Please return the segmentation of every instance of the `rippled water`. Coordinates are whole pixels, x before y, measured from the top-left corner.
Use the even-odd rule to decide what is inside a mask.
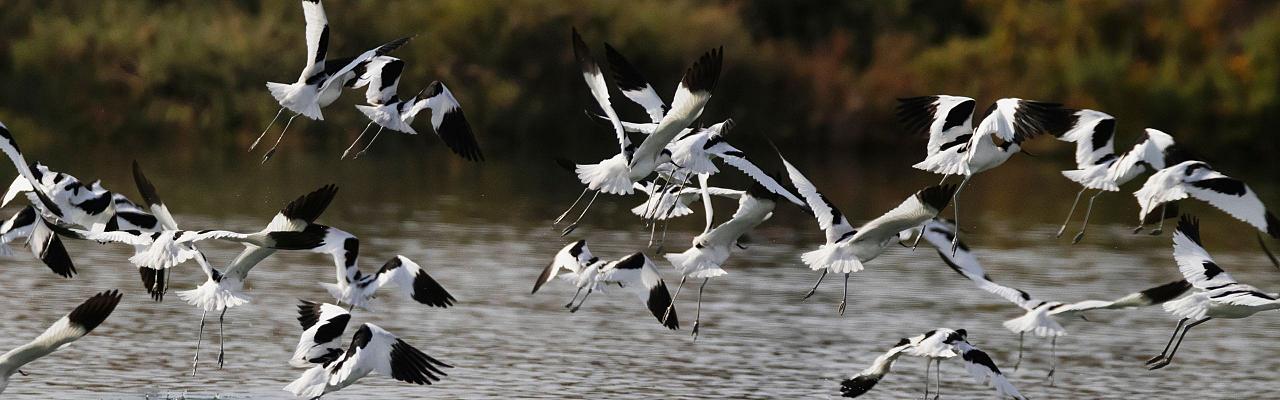
[[[838,398],[839,381],[863,368],[896,340],[940,326],[969,329],[971,341],[991,353],[1023,393],[1032,398],[1268,398],[1277,392],[1280,315],[1265,313],[1246,320],[1213,321],[1193,330],[1173,365],[1155,373],[1141,368],[1144,360],[1159,351],[1177,320],[1156,308],[1091,314],[1094,322],[1072,321],[1056,349],[1061,360],[1055,387],[1042,381],[1049,366],[1049,342],[1030,338],[1022,369],[1012,372],[1018,337],[1000,327],[1000,321],[1021,315],[1015,307],[977,289],[944,266],[931,249],[892,249],[851,279],[848,315],[836,316],[840,280],[830,278],[814,299],[799,301],[816,275],[801,266],[797,257],[823,240],[814,223],[795,208],[783,208],[750,237],[749,249],[736,252],[726,267],[731,272],[705,288],[702,337],[690,340],[693,290],[686,288],[679,302],[683,331],[663,330],[631,295],[617,291],[593,298],[573,315],[561,308],[573,291],[558,281],[532,297],[528,291],[543,265],[568,239],[587,238],[596,255],[610,259],[640,249],[648,235],[627,211],[638,199],[605,198],[572,237],[561,239],[548,223],[579,191],[572,179],[543,160],[489,163],[478,169],[433,151],[421,161],[371,159],[342,163],[284,155],[266,169],[237,158],[188,170],[160,156],[142,160],[184,226],[255,229],[289,199],[332,181],[343,188],[322,221],[361,235],[366,270],[399,253],[418,261],[461,301],[449,309],[425,308],[394,293],[382,296],[376,312],[356,312],[353,323],[374,322],[455,368],[438,384],[425,388],[375,376],[325,398]],[[300,331],[294,310],[297,299],[329,299],[317,282],[334,280],[331,261],[317,255],[280,253],[257,267],[248,278],[254,302],[226,313],[226,368],[215,371],[216,323],[208,326],[199,377],[189,376],[199,312],[170,293],[163,303],[146,298],[124,248],[77,242],[68,245],[81,272],[75,279],[60,279],[26,255],[0,261],[5,276],[0,282],[0,350],[18,346],[94,292],[119,287],[126,295],[118,310],[92,335],[25,368],[32,376],[14,376],[5,398],[289,398],[281,388],[302,372],[286,365]],[[978,177],[964,197],[966,237],[995,280],[1050,300],[1108,299],[1178,278],[1168,239],[1128,234],[1135,206],[1127,194],[1100,197],[1092,234],[1079,246],[1051,237],[1076,191],[1049,163],[1021,157],[998,171]],[[906,161],[848,166],[837,159],[802,163],[809,174],[856,221],[875,217],[936,177],[904,171]],[[1205,242],[1211,253],[1237,278],[1271,290],[1280,289],[1280,276],[1257,250],[1252,231],[1203,205],[1190,208],[1205,216]],[[906,357],[867,398],[882,399],[920,396],[924,362]],[[61,163],[62,169],[78,175],[102,175],[108,187],[134,195],[123,160]],[[988,397],[991,391],[970,381],[957,361],[943,362],[946,398]],[[679,252],[701,226],[697,216],[673,226],[665,249]],[[189,289],[204,279],[193,264],[174,270],[174,290]],[[236,246],[212,246],[211,257],[225,264],[237,250]],[[1264,197],[1276,204],[1275,188],[1254,183]],[[718,203],[722,218],[730,214],[733,203]],[[665,262],[659,262],[670,282],[677,278]]]

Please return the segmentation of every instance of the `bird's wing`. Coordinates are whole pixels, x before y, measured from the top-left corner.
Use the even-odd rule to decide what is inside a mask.
[[[373,324],[365,323],[357,331],[347,352],[333,365],[329,383],[351,382],[359,378],[355,373],[360,372],[375,371],[403,382],[418,384],[431,384],[446,375],[440,368],[452,367],[431,357],[401,340],[392,334]]]
[[[1223,291],[1219,293],[1213,293],[1211,297],[1214,301],[1229,305],[1249,307],[1260,307],[1274,304],[1277,299],[1271,294],[1264,293],[1249,285],[1239,285],[1231,290]]]
[[[1186,193],[1192,197],[1204,201],[1237,219],[1243,221],[1274,238],[1280,238],[1280,222],[1266,207],[1255,192],[1248,185],[1241,181],[1205,167],[1183,175],[1182,185]]]
[[[635,167],[637,159],[656,160],[661,151],[684,129],[700,116],[717,83],[723,61],[723,49],[713,49],[706,53],[687,70],[676,90],[670,109],[663,117],[654,133],[646,137],[635,151],[630,165]]]
[[[326,57],[329,35],[329,28],[326,13],[319,0],[302,0],[302,6],[306,23],[306,29],[307,63],[303,73],[313,71],[316,65],[322,65]]]
[[[367,51],[353,58],[347,63],[340,68],[334,70],[325,80],[317,92],[324,92],[331,84],[346,85],[347,78],[344,76],[360,67],[365,66],[369,61],[379,56],[383,56],[400,47],[410,39],[410,37],[403,37],[389,42]],[[329,66],[326,66],[326,70],[330,70]]]
[[[733,150],[716,153],[725,163],[741,171],[764,188],[770,192],[781,197],[802,208],[808,208],[808,205],[796,195],[791,190],[751,161],[747,159],[744,153],[735,149]]]
[[[449,292],[425,271],[420,265],[404,256],[397,255],[385,263],[377,273],[377,283],[380,288],[389,285],[394,285],[400,287],[402,293],[420,303],[428,306],[445,308],[451,306],[456,300]]]
[[[27,205],[0,224],[0,233],[4,238],[3,243],[8,243],[20,237],[29,236],[34,226],[36,218],[35,211],[32,205]]]
[[[789,162],[779,153],[791,181],[812,211],[818,222],[820,229],[825,230],[827,243],[835,243],[854,230],[842,212],[822,194],[818,191],[815,185],[810,181],[793,165]]]
[[[1190,175],[1188,169],[1208,168],[1208,164],[1194,161],[1190,161],[1160,170],[1148,177],[1141,188],[1133,193],[1140,207],[1139,218],[1144,219],[1159,205],[1188,197],[1187,188],[1183,183],[1186,175]]]
[[[950,251],[951,243],[955,234],[955,226],[948,221],[935,219],[925,224],[922,230],[922,239],[934,246],[942,259],[951,269],[973,282],[978,288],[996,295],[1022,308],[1029,310],[1044,302],[1030,296],[1027,292],[1014,288],[1001,285],[991,281],[985,270],[971,250],[963,241],[957,242],[957,248],[954,254]]]
[[[89,333],[106,319],[117,306],[121,298],[121,294],[116,289],[96,294],[78,306],[70,313],[58,320],[34,340],[8,352],[0,356],[0,376],[7,376],[28,363],[49,354]]]
[[[1202,245],[1198,219],[1184,215],[1179,221],[1177,229],[1173,236],[1173,254],[1180,271],[1193,286],[1202,290],[1209,290],[1213,288],[1238,282],[1215,263]]]
[[[18,171],[20,176],[26,179],[28,183],[33,185],[41,181],[34,176],[29,163],[28,165],[12,134],[3,123],[0,123],[0,151],[4,152],[12,162]],[[42,213],[48,213],[59,218],[63,217],[62,210],[50,200],[46,196],[41,190],[34,190],[37,195],[41,197],[41,204],[35,204]]]
[[[382,105],[394,102],[397,98],[398,87],[405,62],[397,58],[388,56],[378,56],[369,61],[360,77],[354,85],[356,87],[363,87],[367,85],[366,94],[366,103],[373,105]]]
[[[279,212],[272,219],[262,232],[301,231],[314,222],[327,208],[332,201],[338,189],[336,185],[329,184],[297,198],[289,203]],[[244,250],[225,268],[225,275],[232,276],[242,281],[252,268],[277,250],[246,244]]]
[[[175,220],[165,204],[161,199],[151,181],[145,176],[136,160],[132,163],[132,170],[135,183],[144,201],[147,205],[151,213],[157,220],[162,228],[166,230],[177,230],[178,226]]]
[[[973,132],[972,118],[976,102],[972,98],[946,95],[935,95],[898,99],[897,116],[909,132],[927,136],[929,140],[927,147],[928,156],[938,152],[948,143],[964,143]]]
[[[431,111],[431,124],[435,132],[452,151],[465,159],[473,161],[483,161],[484,158],[471,127],[467,121],[460,104],[446,86],[439,81],[434,81],[418,95],[418,99],[408,111],[405,118],[411,118],[428,107]]]
[[[589,48],[582,39],[575,27],[572,32],[573,51],[584,78],[593,97],[598,103],[614,130],[620,146],[620,153],[627,155],[630,142],[623,128],[621,121],[611,103],[608,88],[602,70],[591,55]]]
[[[565,246],[556,254],[551,262],[545,267],[535,283],[531,293],[535,293],[543,285],[549,282],[563,269],[575,274],[579,273],[596,259],[591,253],[585,240],[579,240]]]
[[[897,237],[900,232],[917,226],[937,216],[941,210],[945,208],[956,190],[956,186],[952,185],[929,186],[917,192],[893,209],[861,226],[850,240],[855,241],[870,241],[878,243],[891,237]]]
[[[35,218],[28,241],[28,246],[35,257],[39,259],[55,273],[63,277],[70,278],[76,274],[76,269],[59,236],[54,233],[54,228],[43,219]]]
[[[119,243],[136,246],[148,246],[153,243],[159,232],[144,232],[136,230],[122,230],[102,232],[94,232],[62,227],[79,236],[68,235],[64,230],[58,228],[54,228],[55,232],[65,236],[103,242],[110,242]],[[56,226],[51,224],[51,227]]]
[[[841,382],[841,393],[843,397],[857,397],[871,390],[885,375],[891,371],[892,365],[906,350],[915,345],[909,339],[903,337],[896,345],[883,354],[877,357],[872,364],[857,374]]]
[[[1068,304],[1051,310],[1049,314],[1053,315],[1070,312],[1080,312],[1098,309],[1118,309],[1150,306],[1165,303],[1180,296],[1193,286],[1185,279],[1175,281],[1126,295],[1117,299],[1109,301],[1095,300],[1089,300]]]
[[[1075,158],[1078,168],[1083,169],[1115,158],[1114,146],[1115,118],[1105,113],[1093,110],[1084,109],[1072,112],[1069,116],[1069,128],[1058,139],[1075,143],[1076,147]]]
[[[20,194],[32,191],[34,189],[30,182],[25,178],[19,174],[14,180],[9,187],[4,196],[2,201],[0,201],[0,207],[4,207]]]
[[[1005,98],[996,101],[987,112],[975,131],[973,140],[984,135],[993,135],[1005,141],[1018,143],[1043,133],[1050,133],[1060,136],[1068,123],[1069,111],[1058,104],[1026,100],[1015,98]]]
[[[672,299],[667,287],[655,265],[644,253],[637,252],[606,266],[597,277],[601,281],[620,284],[640,297],[645,303],[648,311],[668,328],[674,330],[679,328],[678,317],[673,309],[665,322],[663,319],[671,305]]]
[[[343,333],[350,320],[350,314],[344,309],[336,305],[302,300],[298,307],[299,314],[298,318],[303,330],[293,356],[289,363],[296,367],[307,367],[313,364],[323,364],[333,361],[342,353],[341,346],[337,341]]]
[[[740,199],[738,207],[728,221],[723,222],[696,238],[694,242],[700,242],[706,246],[712,247],[719,246],[730,246],[734,244],[745,234],[761,223],[771,215],[773,210],[776,206],[776,202],[757,192],[751,192]],[[764,191],[761,184],[757,183],[752,186],[752,191]]]
[[[653,87],[633,65],[611,45],[605,42],[606,56],[614,83],[627,98],[644,108],[654,124],[660,123],[666,112],[667,106]]]
[[[1025,399],[1001,372],[989,355],[965,341],[961,340],[954,345],[959,352],[967,372],[979,383],[991,386],[1001,398],[1010,397],[1016,399]]]

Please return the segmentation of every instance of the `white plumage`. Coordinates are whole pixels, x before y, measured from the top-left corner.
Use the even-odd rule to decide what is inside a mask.
[[[58,320],[32,341],[0,355],[0,394],[6,388],[12,375],[25,365],[66,346],[91,332],[111,314],[119,303],[121,296],[116,290],[99,293],[85,301],[71,312]]]
[[[891,371],[892,365],[902,354],[926,358],[927,365],[938,362],[939,374],[942,360],[960,356],[969,375],[978,383],[992,387],[1000,398],[1025,399],[1001,372],[990,356],[967,341],[967,332],[962,329],[955,330],[944,328],[940,328],[909,338],[902,338],[884,354],[876,358],[872,365],[852,377],[841,382],[841,393],[843,397],[859,397],[872,389],[886,375]],[[925,398],[928,398],[928,369],[926,369],[926,389]]]

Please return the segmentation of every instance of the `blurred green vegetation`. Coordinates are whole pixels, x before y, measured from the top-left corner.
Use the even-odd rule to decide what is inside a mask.
[[[1196,147],[1208,160],[1236,163],[1272,161],[1280,146],[1273,131],[1280,121],[1280,2],[1188,1],[1077,1],[1063,2],[898,0],[879,2],[779,1],[593,1],[475,0],[370,2],[326,0],[331,29],[330,55],[351,55],[399,36],[414,34],[414,40],[393,54],[407,61],[401,92],[415,92],[436,78],[448,84],[460,99],[490,158],[541,152],[548,146],[589,149],[605,156],[611,136],[583,117],[582,109],[593,106],[572,60],[569,29],[575,25],[599,54],[604,40],[619,48],[669,97],[683,69],[708,48],[725,45],[727,66],[706,116],[735,118],[744,132],[795,145],[830,144],[841,152],[920,155],[919,138],[905,138],[892,116],[896,97],[941,93],[967,95],[985,102],[1008,96],[1065,102],[1068,106],[1097,108],[1115,115],[1120,121],[1119,147],[1126,148],[1143,127],[1157,127]],[[239,155],[278,110],[263,83],[295,81],[304,59],[303,20],[297,1],[0,1],[0,121],[24,133],[23,144],[33,147],[149,148],[186,158],[214,152]],[[363,99],[352,92],[326,110],[326,122],[296,122],[284,144],[339,153],[366,123],[352,105]],[[378,152],[401,153],[441,147],[431,138],[415,138],[416,146],[380,145]],[[619,101],[618,110],[629,118],[642,119],[640,108]]]

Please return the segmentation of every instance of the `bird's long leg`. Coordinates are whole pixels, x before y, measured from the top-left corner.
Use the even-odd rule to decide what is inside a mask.
[[[582,287],[579,287],[575,294],[571,300],[571,301],[564,305],[564,308],[569,308],[573,306],[573,304],[581,293],[583,289]]]
[[[1150,370],[1160,369],[1166,366],[1172,362],[1173,358],[1180,346],[1188,331],[1194,327],[1208,321],[1213,317],[1206,317],[1202,319],[1191,323],[1183,327],[1181,335],[1180,334],[1177,341],[1173,346],[1168,355],[1153,365],[1149,366]]]
[[[250,152],[254,150],[261,140],[269,130],[270,128],[283,112],[285,109],[285,107],[281,107],[275,116],[266,128],[260,135],[251,145],[249,149]]]
[[[1133,233],[1136,234],[1140,232],[1145,228],[1146,224],[1147,215],[1139,215],[1139,225],[1133,229]],[[1154,196],[1151,196],[1147,202],[1154,201]]]
[[[950,175],[948,174],[943,174],[943,176],[939,182],[938,185],[942,185],[947,179]]]
[[[692,330],[692,335],[695,341],[697,338],[699,328],[702,297],[703,290],[710,279],[705,277],[703,283],[700,285],[698,293],[697,307],[695,319]]]
[[[264,160],[260,163],[264,164],[274,155],[280,142],[282,141],[283,137],[287,131],[293,120],[301,114],[295,114],[291,117],[290,117],[280,135],[277,140],[264,156]]]
[[[802,301],[812,296],[816,293],[816,289],[818,288],[820,284],[828,273],[830,271],[824,268],[819,278],[812,288],[802,299]]]
[[[1159,222],[1157,228],[1151,231],[1150,234],[1152,236],[1157,236],[1161,235],[1165,219],[1165,214],[1167,210],[1167,206],[1168,202],[1161,204],[1161,209],[1160,213],[1158,217],[1160,221]]]
[[[653,191],[649,194],[648,199],[642,218],[646,225],[652,222],[655,217],[656,212],[662,199],[665,194],[665,185],[669,183],[669,179],[661,174],[659,174],[653,181]],[[663,183],[659,183],[660,179]]]
[[[567,235],[576,229],[580,220],[582,219],[589,210],[600,193],[600,191],[596,190],[591,199],[584,208],[578,218],[572,223],[563,230],[561,235],[562,237]]]
[[[665,324],[671,312],[674,308],[674,305],[687,278],[685,275],[680,281],[670,304],[667,309],[664,313],[661,322]]]
[[[1087,188],[1082,188],[1077,194],[1073,203],[1069,210],[1068,214],[1066,218],[1060,228],[1054,237],[1061,237],[1068,225],[1070,220],[1074,213],[1079,201]]]
[[[842,299],[838,307],[838,311],[841,316],[844,315],[847,303],[847,298],[848,280],[851,274],[846,272],[844,278],[844,283]]]
[[[1084,219],[1082,223],[1080,232],[1073,238],[1073,244],[1079,243],[1084,237],[1085,232],[1087,228],[1090,217],[1092,208],[1097,197],[1106,192],[1104,191],[1100,191],[1089,198],[1089,202]]]
[[[955,191],[952,198],[952,204],[956,227],[957,227],[955,234],[952,240],[951,248],[951,252],[953,256],[956,254],[959,239],[961,231],[960,227],[958,198],[963,188],[967,183],[971,179],[972,175],[966,175]]]
[[[1160,354],[1150,359],[1145,363],[1149,365],[1159,360],[1164,358],[1178,334],[1182,329],[1185,324],[1190,318],[1182,318],[1177,324],[1173,333],[1169,339],[1165,347]]]
[[[663,225],[663,232],[658,242],[658,248],[657,252],[660,253],[665,241],[666,236],[671,217],[670,214],[680,202],[680,193],[687,185],[691,174],[686,173],[679,185],[678,184],[672,194],[673,201],[671,205],[659,215],[665,217],[660,220]],[[650,245],[652,245],[652,236],[651,241]]]
[[[579,203],[582,198],[584,198],[586,193],[592,189],[586,186],[576,200],[571,205],[568,209],[567,209],[559,216],[553,221],[553,227],[563,220],[573,209]]]
[[[345,150],[340,159],[346,159],[349,154],[360,141],[369,128],[375,122],[371,121],[366,126],[361,132],[352,144]]]
[[[352,159],[357,159],[366,152],[370,149],[372,144],[384,129],[384,127],[380,126],[379,130],[375,132],[375,134],[362,150],[354,155]]]
[[[936,387],[934,399],[935,400],[939,399],[941,395],[942,380],[941,371],[941,364],[942,360],[938,359],[936,362],[935,375],[936,373]]]
[[[923,399],[928,399],[930,384],[930,378],[929,374],[933,361],[932,359],[926,358],[926,370],[924,376],[926,381],[925,390],[924,394]]]
[[[1266,245],[1264,240],[1261,234],[1256,235],[1259,245],[1272,263],[1275,268],[1280,269],[1280,262],[1277,258],[1269,249]]]
[[[196,347],[195,355],[193,361],[192,376],[196,376],[197,372],[198,363],[199,357],[199,353],[203,329],[205,325],[205,318],[207,315],[207,311],[204,311],[201,318],[198,331]]]
[[[587,292],[579,302],[577,305],[570,308],[570,312],[572,313],[576,313],[581,307],[585,302],[589,296],[593,292],[593,288],[589,288]]]
[[[1025,332],[1020,332],[1019,337],[1018,358],[1013,367],[1014,371],[1017,371],[1023,358],[1023,355]]]
[[[221,370],[223,366],[224,362],[224,357],[225,353],[224,349],[225,339],[223,327],[224,323],[224,318],[227,308],[223,308],[223,309],[219,316],[219,346],[218,365],[218,369]]]
[[[1056,370],[1057,359],[1056,350],[1056,335],[1051,340],[1051,368],[1047,374],[1046,378],[1049,382],[1049,386],[1054,386],[1055,382],[1054,377]]]

